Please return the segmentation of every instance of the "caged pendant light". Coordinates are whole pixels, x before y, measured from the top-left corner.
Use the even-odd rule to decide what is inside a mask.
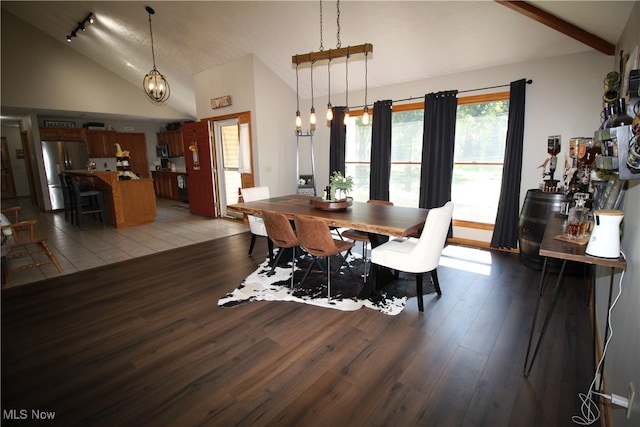
[[[143,80],[143,88],[148,98],[153,102],[157,104],[164,104],[169,99],[170,93],[170,86],[164,75],[157,69],[155,62],[155,58],[153,38],[152,30],[151,15],[155,13],[154,9],[148,6],[144,7],[148,13],[149,19],[150,36],[152,53],[153,67],[145,76]]]

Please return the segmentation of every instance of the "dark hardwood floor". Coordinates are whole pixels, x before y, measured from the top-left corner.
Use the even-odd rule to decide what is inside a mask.
[[[55,413],[54,419],[37,425],[138,426],[252,425],[385,426],[571,426],[571,416],[579,413],[578,393],[586,391],[592,376],[592,337],[585,289],[580,278],[567,277],[542,348],[529,379],[522,376],[527,341],[537,293],[539,273],[520,264],[517,255],[491,252],[490,274],[484,275],[452,267],[438,268],[443,296],[425,295],[425,313],[418,313],[415,298],[409,299],[405,312],[391,317],[368,309],[346,312],[287,302],[254,302],[227,308],[217,307],[218,299],[233,289],[261,262],[266,251],[265,239],[259,239],[253,259],[246,256],[250,234],[245,233],[2,291],[2,425],[34,425],[33,410]],[[9,420],[25,415],[28,420]]]

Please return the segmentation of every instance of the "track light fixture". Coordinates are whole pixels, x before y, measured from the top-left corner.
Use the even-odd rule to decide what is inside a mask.
[[[79,31],[86,31],[86,26],[84,25],[88,23],[91,24],[95,21],[94,20],[93,13],[90,12],[81,22],[78,22],[76,28],[72,30],[72,32],[66,36],[66,38],[67,42],[71,42],[73,38],[77,37],[78,30]]]
[[[170,87],[168,82],[164,76],[158,70],[155,63],[155,58],[153,38],[152,30],[151,15],[155,13],[154,9],[148,6],[144,7],[148,13],[149,19],[150,34],[152,55],[153,67],[145,76],[143,80],[143,88],[148,98],[153,102],[157,104],[163,104],[169,99],[170,93]]]

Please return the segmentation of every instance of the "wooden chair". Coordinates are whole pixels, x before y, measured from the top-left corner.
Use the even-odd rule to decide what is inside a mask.
[[[269,239],[279,248],[278,254],[269,274],[272,275],[282,255],[288,247],[292,250],[292,262],[291,287],[293,290],[294,284],[294,280],[296,253],[296,249],[299,244],[297,236],[289,220],[284,214],[273,212],[263,211],[262,215]]]
[[[31,256],[39,252],[47,254],[48,260],[44,261],[38,261],[32,256],[33,263],[9,269],[6,265],[5,259],[3,259],[2,266],[2,275],[3,283],[8,283],[8,276],[11,271],[18,271],[53,263],[61,274],[63,270],[56,257],[49,248],[46,236],[36,236],[35,229],[38,220],[28,220],[20,221],[19,218],[20,207],[15,207],[0,210],[2,214],[2,218],[1,233],[8,238],[6,244],[12,246],[6,257],[15,258],[26,256]]]
[[[339,255],[342,259],[341,267],[345,260],[341,253],[350,249],[354,246],[354,243],[341,240],[334,239],[328,225],[322,220],[314,218],[296,217],[294,220],[299,243],[301,247],[314,257],[300,283],[302,284],[307,277],[313,265],[317,262],[317,258],[325,258],[327,263],[327,283],[328,291],[327,298],[330,299],[331,293],[331,278],[330,257],[334,255]]]
[[[367,272],[367,246],[369,242],[369,237],[368,233],[356,230],[350,229],[342,231],[341,236],[348,239],[355,241],[362,242],[363,250],[363,260],[364,266],[363,281],[366,283],[368,273]],[[371,199],[366,203],[382,205],[388,205],[390,206],[394,204],[389,201]]]
[[[256,236],[262,236],[267,237],[268,243],[268,252],[270,261],[273,261],[273,244],[268,236],[263,218],[259,216],[247,214],[247,217],[251,234],[251,241],[248,253],[248,256],[251,256],[256,240]],[[261,187],[242,188],[241,191],[243,202],[249,202],[266,199],[270,198],[269,188],[265,186]]]
[[[404,240],[392,240],[372,249],[371,254],[371,262],[392,269],[416,274],[416,285],[419,311],[424,311],[422,289],[422,273],[430,272],[437,294],[442,295],[437,275],[437,268],[446,240],[452,217],[453,203],[449,201],[441,207],[430,209],[428,213],[425,225],[419,239],[411,237]]]

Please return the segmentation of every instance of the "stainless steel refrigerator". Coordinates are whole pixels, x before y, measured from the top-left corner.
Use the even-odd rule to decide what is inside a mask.
[[[49,198],[51,202],[52,210],[64,209],[64,200],[59,175],[60,171],[86,169],[86,164],[89,160],[87,147],[85,141],[41,141],[43,158],[48,188]]]

